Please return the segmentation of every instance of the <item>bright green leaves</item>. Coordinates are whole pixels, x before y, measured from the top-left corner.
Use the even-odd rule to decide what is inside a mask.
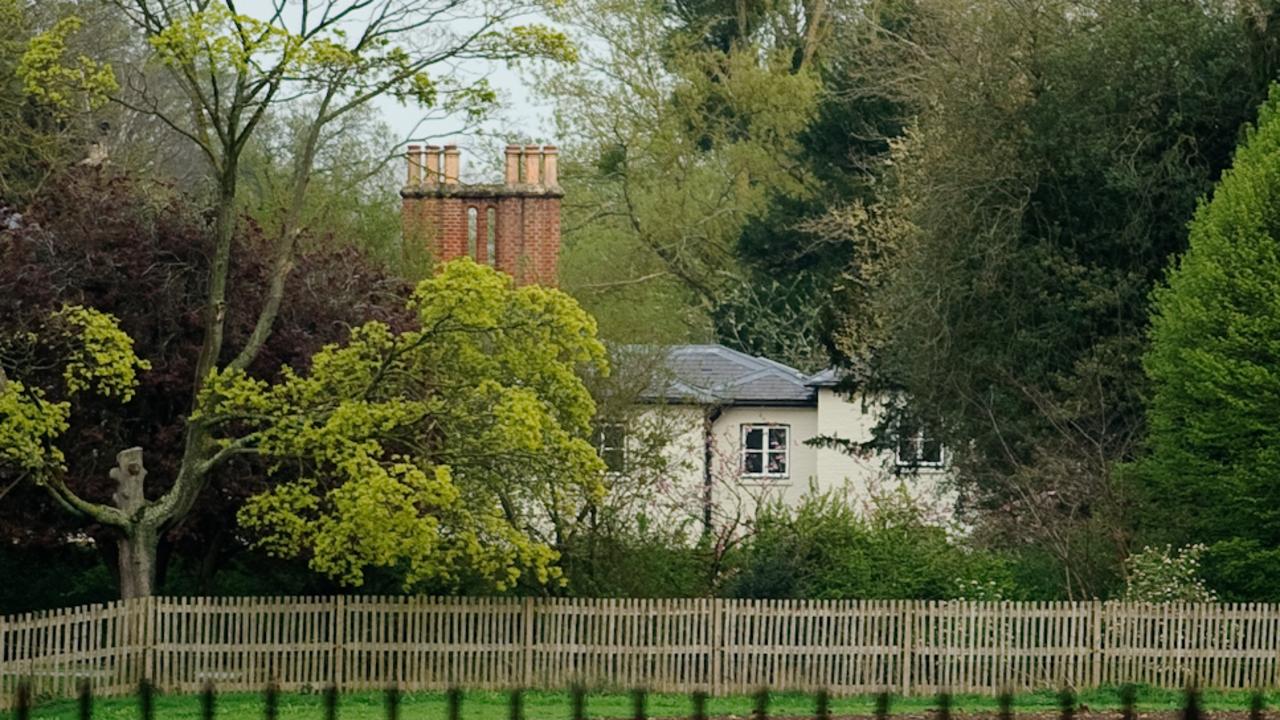
[[[126,402],[133,397],[138,372],[149,369],[151,364],[134,354],[132,339],[121,330],[112,315],[80,306],[67,305],[52,315],[41,331],[6,339],[7,344],[29,350],[37,347],[63,365],[61,394],[69,398],[88,392]],[[66,459],[54,443],[68,428],[71,406],[68,400],[52,401],[45,390],[7,377],[0,367],[0,472],[29,475],[39,480],[64,470]]]
[[[51,29],[32,38],[16,69],[16,74],[22,82],[25,93],[60,114],[99,107],[119,88],[111,66],[81,55],[73,59],[67,57],[67,41],[69,36],[80,30],[83,24],[80,18],[73,16],[61,19]]]
[[[1263,578],[1276,578],[1280,565],[1271,549],[1280,526],[1275,508],[1280,506],[1280,363],[1280,137],[1280,89],[1273,87],[1271,97],[1260,109],[1258,123],[1235,153],[1233,168],[1224,173],[1210,200],[1200,206],[1190,226],[1189,248],[1169,274],[1166,285],[1154,291],[1150,348],[1142,360],[1154,391],[1148,406],[1150,456],[1137,465],[1137,474],[1162,512],[1185,521],[1185,528],[1163,522],[1161,540],[1205,542],[1208,546],[1204,564],[1209,577],[1228,597],[1274,597],[1275,587]]]
[[[240,443],[271,460],[276,485],[247,504],[238,518],[266,549],[281,556],[306,556],[315,570],[351,585],[361,585],[368,567],[394,567],[408,587],[425,583],[457,583],[464,577],[482,577],[501,590],[527,575],[543,583],[558,577],[555,552],[537,537],[548,516],[570,516],[603,493],[603,467],[588,438],[595,406],[578,372],[588,366],[607,370],[593,320],[564,293],[540,287],[514,288],[509,277],[468,260],[459,260],[419,285],[412,299],[420,327],[400,334],[377,322],[356,328],[345,345],[327,347],[315,356],[306,376],[285,370],[279,383],[269,384],[235,372],[223,372],[208,381],[196,418],[224,437],[227,448]]]
[[[151,369],[149,362],[135,355],[132,339],[118,327],[117,321],[112,315],[80,306],[67,305],[52,317],[55,323],[65,325],[72,337],[63,377],[68,393],[72,395],[91,390],[105,397],[114,397],[125,403],[133,397],[138,372]]]
[[[572,63],[578,61],[578,50],[564,33],[542,25],[524,25],[512,27],[502,33],[491,33],[488,37],[488,42],[495,54],[508,54],[514,57],[542,58],[562,62]]]
[[[46,400],[43,392],[37,388],[27,388],[21,382],[0,380],[0,472],[34,476],[38,479],[50,472],[61,470],[65,464],[64,455],[53,443],[68,429],[69,403],[63,402],[54,403]]]
[[[181,18],[175,18],[164,28],[149,37],[150,44],[161,61],[174,67],[193,66],[211,66],[217,68],[231,68],[240,73],[247,73],[262,56],[273,55],[281,62],[293,62],[300,56],[301,40],[279,27],[246,15],[234,13],[222,2],[216,1]]]

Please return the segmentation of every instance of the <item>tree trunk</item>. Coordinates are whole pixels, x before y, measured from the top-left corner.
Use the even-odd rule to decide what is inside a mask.
[[[144,484],[146,473],[142,460],[142,449],[135,447],[120,452],[117,456],[117,466],[109,472],[118,485],[112,499],[116,506],[126,516],[126,524],[118,529],[123,535],[117,540],[118,558],[117,563],[121,598],[126,599],[149,596],[154,593],[158,553],[159,523],[147,517]]]
[[[127,534],[117,541],[120,597],[126,599],[151,596],[155,591],[155,585],[158,543],[158,532],[147,524],[139,523],[130,528]]]

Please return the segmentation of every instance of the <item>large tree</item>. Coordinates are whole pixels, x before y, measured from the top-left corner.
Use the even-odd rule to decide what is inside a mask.
[[[288,278],[295,265],[308,189],[325,130],[381,95],[391,94],[424,107],[467,113],[483,112],[495,99],[484,79],[455,72],[458,62],[538,56],[562,59],[573,56],[563,37],[538,25],[518,23],[519,16],[537,6],[515,0],[460,0],[363,2],[330,0],[274,1],[259,16],[246,15],[231,0],[117,0],[114,4],[146,37],[156,62],[168,69],[168,86],[177,85],[184,102],[176,106],[161,101],[161,94],[137,87],[146,77],[130,77],[124,84],[135,92],[117,94],[116,101],[138,112],[151,113],[201,151],[211,190],[211,237],[199,350],[196,354],[188,399],[194,404],[209,378],[224,370],[245,371],[262,352],[280,313]],[[116,502],[89,502],[68,484],[56,489],[66,505],[114,531],[119,536],[121,588],[126,597],[153,593],[158,536],[189,513],[214,469],[229,459],[191,404],[180,440],[184,451],[160,497],[127,499],[128,511]],[[238,199],[244,155],[264,119],[277,107],[308,98],[315,108],[299,137],[286,192],[287,202],[274,227],[267,228],[271,256],[264,295],[254,299],[241,294],[229,283],[237,252]],[[228,343],[228,318],[250,304],[251,329],[240,344]]]
[[[1271,99],[1261,106],[1257,123],[1235,154],[1234,162],[1191,222],[1188,249],[1171,268],[1166,282],[1154,292],[1150,348],[1143,361],[1151,382],[1149,453],[1135,468],[1150,496],[1148,533],[1158,540],[1207,544],[1206,572],[1226,598],[1275,601],[1280,595],[1280,522],[1274,509],[1280,505],[1280,352],[1275,340],[1280,334],[1280,99],[1280,90],[1273,89]]]
[[[911,108],[917,120],[897,144],[879,203],[844,210],[844,230],[860,244],[846,275],[845,326],[836,343],[865,387],[899,390],[913,403],[903,412],[938,425],[951,450],[966,505],[1003,541],[1028,542],[1054,556],[1059,578],[1054,592],[1080,597],[1102,592],[1114,581],[1130,541],[1125,494],[1113,471],[1116,462],[1132,456],[1142,432],[1140,357],[1146,328],[1148,295],[1169,255],[1181,250],[1196,199],[1211,188],[1273,72],[1265,19],[1233,3],[958,0],[914,5],[904,25],[899,3],[888,3],[887,21],[869,26],[862,63],[851,66],[867,90]]]
[[[0,336],[13,337],[39,330],[47,316],[67,304],[85,306],[114,315],[152,369],[139,375],[132,401],[124,405],[87,394],[74,399],[68,427],[57,442],[68,460],[61,479],[82,498],[108,504],[115,487],[108,475],[114,448],[146,447],[147,497],[158,497],[168,488],[182,458],[181,438],[190,406],[190,380],[202,338],[201,323],[209,261],[209,232],[200,207],[169,185],[139,180],[105,171],[81,169],[50,183],[24,213],[7,212],[0,242]],[[302,370],[323,345],[344,339],[350,327],[376,319],[404,329],[413,317],[404,307],[410,288],[406,283],[377,269],[356,251],[321,248],[300,254],[274,332],[250,370],[256,377],[275,378],[283,364]],[[163,580],[171,558],[199,568],[206,587],[212,572],[244,545],[233,517],[246,498],[266,488],[261,468],[240,461],[214,471],[190,515],[162,531],[158,551],[158,580]],[[44,488],[30,483],[12,487],[0,486],[0,535],[15,546],[46,552],[83,533],[93,538],[107,567],[116,573],[118,536],[113,529],[64,510]],[[243,223],[237,233],[232,282],[245,302],[232,309],[228,319],[230,342],[241,343],[253,326],[252,304],[265,293],[270,261],[267,243],[253,223]],[[21,357],[0,351],[0,364],[13,379],[48,387],[50,377],[30,377],[35,368]]]
[[[764,212],[773,196],[803,196],[811,191],[806,167],[798,159],[797,138],[813,115],[819,83],[807,65],[795,66],[791,50],[745,38],[724,48],[705,43],[700,33],[682,27],[662,3],[575,0],[560,12],[571,31],[582,38],[583,57],[577,69],[545,78],[542,85],[558,106],[559,132],[568,145],[564,182],[568,191],[562,282],[599,316],[608,336],[666,342],[710,335],[710,315],[746,280],[736,242],[747,222]]]
[[[207,509],[237,514],[244,534],[274,554],[304,558],[319,572],[347,584],[361,584],[369,568],[388,567],[408,586],[452,584],[471,580],[507,587],[525,574],[542,583],[555,576],[552,527],[601,493],[602,466],[589,437],[595,406],[580,374],[586,365],[606,369],[592,320],[560,291],[513,287],[511,278],[466,260],[419,284],[407,314],[341,290],[363,284],[351,252],[307,276],[324,300],[301,318],[296,298],[286,303],[276,338],[266,349],[292,349],[323,336],[341,339],[275,370],[224,368],[205,383],[190,416],[180,394],[199,335],[200,257],[208,242],[185,242],[172,204],[149,208],[114,203],[110,185],[93,184],[107,208],[61,206],[49,218],[56,227],[124,222],[134,233],[99,231],[89,236],[131,250],[117,257],[108,243],[51,250],[63,238],[36,224],[37,217],[8,216],[6,276],[48,288],[43,294],[12,292],[0,349],[5,375],[0,394],[0,469],[10,493],[32,485],[105,531],[151,508],[140,447],[124,449],[113,462],[94,450],[144,437],[156,441],[158,462],[182,463],[181,449],[163,442],[182,433],[184,423],[203,423],[212,435],[207,477],[222,479]],[[155,551],[164,527],[154,536],[115,538],[120,546],[122,588],[130,581],[128,562],[155,562],[156,556],[129,555],[130,548]],[[323,302],[350,303],[349,317],[386,317],[348,327]],[[69,300],[95,300],[130,312],[127,320]],[[252,333],[252,315],[231,318],[234,338]],[[93,277],[94,260],[114,269],[110,277]],[[238,269],[237,278],[263,271],[266,262]],[[247,287],[265,293],[265,276]],[[138,344],[121,327],[132,327],[145,345]],[[46,271],[55,264],[67,273],[59,278]],[[152,288],[144,299],[135,290]]]

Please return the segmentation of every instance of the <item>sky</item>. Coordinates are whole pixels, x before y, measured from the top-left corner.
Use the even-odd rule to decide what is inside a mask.
[[[498,149],[511,134],[538,140],[554,142],[550,107],[535,101],[527,80],[519,71],[504,64],[468,61],[460,71],[471,77],[486,77],[491,85],[499,94],[501,106],[492,119],[481,125],[482,134],[461,134],[462,122],[456,118],[424,118],[424,112],[416,106],[402,104],[389,96],[378,98],[374,104],[390,127],[393,137],[400,143],[410,140],[438,144],[456,143],[463,148],[463,179],[473,179],[483,165],[496,168]],[[236,6],[240,12],[264,18],[270,15],[273,8],[271,0],[242,0]],[[519,19],[520,23],[554,24],[547,16],[532,13]],[[451,29],[465,28],[465,21],[457,20],[444,26]],[[486,0],[475,0],[474,5],[480,7],[486,4]],[[434,5],[430,0],[418,0],[425,6]],[[300,4],[294,0],[289,6],[295,10]]]

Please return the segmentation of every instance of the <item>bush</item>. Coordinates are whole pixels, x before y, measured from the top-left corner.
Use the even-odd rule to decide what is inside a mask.
[[[1213,602],[1217,600],[1216,595],[1206,587],[1199,574],[1200,560],[1206,550],[1206,546],[1197,544],[1175,549],[1168,545],[1161,547],[1147,547],[1129,557],[1126,562],[1127,584],[1124,599],[1130,601],[1162,603],[1167,602]]]
[[[977,599],[1003,599],[1015,594],[1010,569],[1005,559],[993,553],[967,548],[949,528],[926,523],[920,508],[902,491],[874,498],[872,510],[865,516],[856,511],[844,493],[812,493],[793,509],[777,503],[763,507],[757,516],[756,533],[734,559],[737,575],[730,589],[733,596],[753,598],[784,598],[951,599],[961,597]]]
[[[1209,202],[1202,204],[1190,225],[1188,251],[1169,272],[1166,286],[1155,289],[1150,348],[1143,360],[1153,390],[1148,408],[1150,454],[1134,468],[1150,504],[1147,538],[1174,544],[1205,542],[1206,575],[1225,598],[1239,600],[1280,600],[1280,557],[1273,549],[1280,534],[1280,482],[1280,426],[1277,400],[1280,396],[1280,253],[1275,240],[1280,236],[1280,90],[1273,89],[1271,98],[1260,108],[1257,126],[1249,131]]]

